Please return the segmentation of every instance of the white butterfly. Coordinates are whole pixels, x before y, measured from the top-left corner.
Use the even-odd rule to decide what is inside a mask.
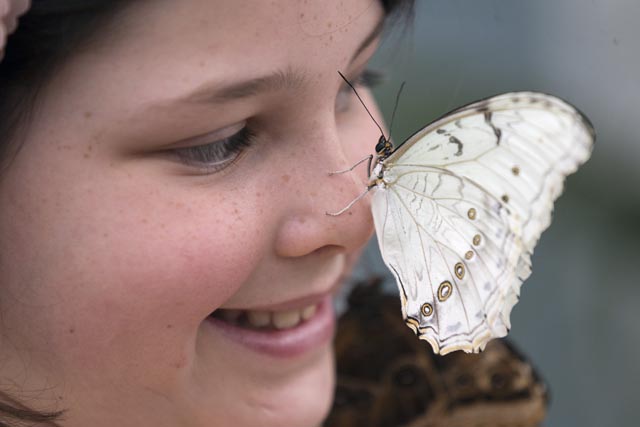
[[[380,249],[384,260],[395,276],[401,297],[402,313],[406,323],[418,336],[431,344],[435,353],[445,354],[453,351],[478,352],[493,338],[505,336],[510,328],[510,313],[519,297],[521,284],[530,274],[530,257],[541,234],[550,224],[554,200],[561,194],[564,178],[589,158],[595,135],[589,120],[571,105],[553,96],[529,91],[500,95],[473,103],[449,113],[420,130],[395,149],[383,135],[376,147],[377,154],[368,189],[373,190],[372,209]]]

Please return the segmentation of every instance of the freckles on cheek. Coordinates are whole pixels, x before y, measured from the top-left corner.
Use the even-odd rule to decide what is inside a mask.
[[[185,220],[192,223],[189,227],[170,227],[167,223],[164,234],[156,232],[160,223],[149,217],[146,223],[139,222],[136,233],[117,233],[111,243],[120,248],[117,260],[104,258],[107,262],[102,268],[107,274],[99,278],[93,277],[94,283],[82,283],[93,288],[83,295],[87,297],[79,307],[82,313],[92,313],[89,317],[78,312],[70,319],[67,312],[59,314],[74,323],[65,325],[65,336],[61,344],[73,346],[75,360],[85,366],[95,363],[95,354],[101,354],[105,363],[117,370],[123,369],[123,361],[132,366],[144,359],[148,369],[160,366],[182,368],[190,357],[189,342],[196,334],[202,321],[240,289],[260,260],[260,246],[255,230],[248,230],[247,223],[225,218],[214,224]]]
[[[207,297],[210,310],[214,309],[221,305],[242,286],[260,261],[260,243],[256,241],[257,234],[249,234],[246,230],[238,231],[224,224],[221,225],[210,230],[205,229],[200,231],[202,234],[198,240],[192,240],[185,242],[180,253],[182,274],[189,283],[180,291],[185,295],[192,293],[191,297]]]
[[[129,188],[130,193],[122,197],[126,190],[119,191],[116,199],[102,193],[102,207],[89,224],[79,225],[80,217],[74,221],[76,230],[80,229],[67,257],[76,259],[75,267],[67,276],[83,298],[84,308],[94,313],[101,313],[95,319],[130,319],[129,325],[147,326],[147,330],[156,330],[169,324],[191,330],[239,289],[259,263],[268,245],[268,239],[260,229],[261,224],[245,206],[220,202],[218,197],[195,203],[184,198],[169,200],[165,194],[137,194]],[[129,329],[126,322],[119,326]],[[131,327],[131,335],[137,331]]]
[[[172,278],[175,287],[178,283],[176,299],[183,300],[192,307],[198,303],[204,304],[200,313],[205,315],[222,304],[242,286],[260,262],[268,245],[266,230],[260,230],[261,223],[246,207],[238,206],[233,202],[227,205],[222,203],[212,207],[211,202],[192,206],[186,215],[180,215],[175,230],[167,230],[163,253],[153,263],[158,266],[160,272],[159,277]]]

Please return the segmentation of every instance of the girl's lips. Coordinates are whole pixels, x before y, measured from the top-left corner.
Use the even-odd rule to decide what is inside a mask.
[[[316,312],[314,316],[292,328],[279,330],[269,329],[262,330],[242,327],[211,316],[207,317],[207,321],[228,338],[240,344],[253,351],[275,357],[282,358],[289,358],[302,355],[312,350],[323,346],[332,339],[335,328],[335,315],[333,307],[331,294],[327,294],[318,304]]]

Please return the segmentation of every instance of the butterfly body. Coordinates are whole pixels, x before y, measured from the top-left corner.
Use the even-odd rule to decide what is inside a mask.
[[[444,354],[457,350],[476,352],[482,350],[490,339],[505,336],[510,328],[509,314],[519,297],[521,284],[530,274],[530,257],[542,231],[550,225],[553,203],[562,190],[564,178],[589,158],[594,137],[593,129],[587,119],[573,107],[558,98],[534,92],[520,92],[500,95],[457,109],[423,128],[396,149],[382,136],[376,148],[377,154],[368,187],[373,191],[372,208],[381,254],[397,281],[405,323],[421,338],[429,342],[436,353]]]

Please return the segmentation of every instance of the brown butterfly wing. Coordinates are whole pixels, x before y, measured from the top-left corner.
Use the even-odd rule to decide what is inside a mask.
[[[547,404],[547,388],[531,365],[512,344],[502,338],[488,343],[485,351],[479,354],[456,353],[443,356],[434,355],[431,349],[425,342],[418,340],[397,315],[398,303],[397,297],[381,294],[379,282],[355,288],[349,298],[350,309],[340,318],[335,343],[338,377],[334,405],[324,427],[393,427],[397,426],[420,427],[539,426],[545,417]]]

